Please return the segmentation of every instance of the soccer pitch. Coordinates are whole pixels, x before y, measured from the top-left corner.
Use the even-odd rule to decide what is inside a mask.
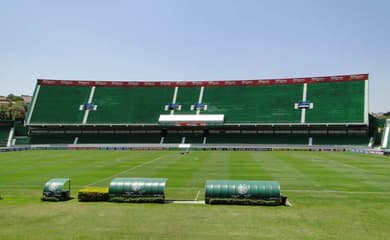
[[[56,150],[46,151],[0,152],[0,194],[4,199],[0,201],[0,239],[179,239],[352,239],[387,239],[390,233],[390,157],[341,152],[309,152],[289,151],[271,152],[217,151],[194,151],[189,154],[181,154],[177,151],[69,151]],[[246,206],[189,204],[139,204],[100,202],[85,203],[76,201],[78,189],[88,186],[98,186],[107,187],[114,177],[147,177],[168,178],[166,190],[166,199],[185,200],[204,200],[204,187],[206,180],[275,180],[280,182],[282,195],[286,195],[294,207]],[[75,199],[65,202],[40,202],[44,183],[50,178],[67,177],[72,178],[72,195]]]

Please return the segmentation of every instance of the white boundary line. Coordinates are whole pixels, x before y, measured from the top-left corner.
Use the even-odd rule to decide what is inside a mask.
[[[168,203],[179,204],[205,204],[205,202],[203,201],[199,201],[183,200],[171,200],[173,201],[169,201]]]
[[[293,205],[291,204],[292,203],[288,201],[290,200],[286,200],[286,206],[289,207],[293,207]]]
[[[197,194],[194,200],[195,201],[197,201],[200,194],[200,190],[198,190]]]

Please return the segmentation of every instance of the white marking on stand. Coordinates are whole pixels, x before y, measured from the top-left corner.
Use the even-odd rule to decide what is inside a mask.
[[[9,132],[9,134],[6,146],[9,147],[11,147],[12,143],[12,140],[14,136],[15,130],[15,129],[16,128],[12,127]]]
[[[313,142],[313,138],[311,137],[309,137],[308,146],[312,146]]]
[[[32,103],[31,104],[31,108],[29,112],[29,115],[27,120],[27,124],[30,124],[31,117],[34,109],[35,108],[36,100],[38,97],[39,92],[40,88],[40,85],[37,85],[36,91],[33,97]]]
[[[175,87],[174,91],[173,100],[172,98],[172,103],[175,104],[176,102],[178,91],[179,87]],[[172,115],[174,114],[174,110],[173,108],[170,112],[171,116]]]
[[[198,103],[201,103],[203,98],[204,90],[204,86],[202,86],[200,90],[199,98],[198,99]],[[201,114],[200,113],[200,109],[197,109],[196,112],[197,115]]]
[[[382,148],[387,148],[388,144],[389,137],[390,127],[390,126],[386,126],[385,129],[384,135],[383,139]]]
[[[366,80],[365,83],[365,90],[364,107],[364,123],[368,124],[369,123],[368,120],[369,122],[368,115],[369,117],[368,110],[369,106],[368,105],[369,89],[368,84],[368,80]]]
[[[307,98],[307,83],[304,83],[303,86],[303,90],[302,101],[305,102],[306,102]],[[307,109],[303,108],[301,110],[301,123],[305,123],[305,120],[306,110]]]
[[[91,89],[91,90],[88,101],[87,103],[90,104],[88,103],[92,103],[93,98],[95,89],[95,87],[94,85]],[[82,124],[86,124],[87,122],[88,117],[89,113],[90,110],[88,109],[86,109],[84,115],[83,119]]]

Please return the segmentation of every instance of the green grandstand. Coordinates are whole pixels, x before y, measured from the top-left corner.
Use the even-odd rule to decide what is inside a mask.
[[[4,147],[10,145],[9,141],[10,136],[10,132],[12,132],[12,128],[14,124],[13,121],[0,121],[0,147]]]
[[[37,144],[58,143],[62,144],[97,143],[168,143],[217,144],[221,143],[242,144],[340,144],[367,145],[369,141],[368,128],[368,74],[317,77],[255,80],[217,81],[145,82],[134,81],[128,82],[57,80],[38,79],[31,104],[25,122],[30,129],[30,143]]]

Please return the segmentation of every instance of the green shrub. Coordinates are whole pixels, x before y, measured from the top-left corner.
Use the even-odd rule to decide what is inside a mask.
[[[80,189],[78,193],[78,201],[83,202],[92,202],[103,201],[107,201],[109,200],[108,193],[108,188],[100,187],[94,187],[92,188],[88,188]]]
[[[281,201],[276,199],[271,200],[257,199],[247,199],[229,198],[214,198],[206,200],[206,203],[213,204],[217,204],[236,205],[261,205],[274,206],[281,205]]]
[[[127,196],[111,196],[110,199],[111,202],[117,202],[136,203],[164,203],[164,197],[162,196],[154,196],[150,197],[144,196],[131,197]]]

